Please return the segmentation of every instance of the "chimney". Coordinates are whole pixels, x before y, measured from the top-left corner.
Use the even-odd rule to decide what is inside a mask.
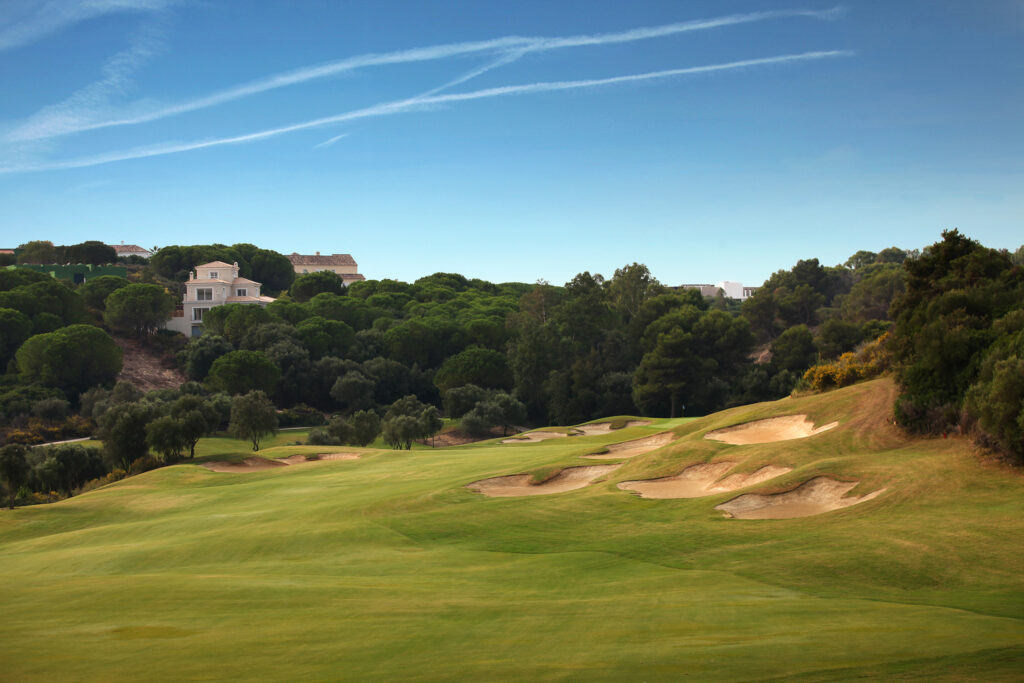
[[[321,252],[317,251],[314,253],[318,256],[321,254],[319,253]]]

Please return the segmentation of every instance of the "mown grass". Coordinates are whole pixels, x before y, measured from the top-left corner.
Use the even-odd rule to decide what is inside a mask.
[[[1024,564],[1019,541],[1024,531],[1024,483],[1018,472],[988,463],[958,439],[920,441],[906,438],[886,423],[893,390],[885,379],[826,394],[738,408],[697,420],[664,420],[603,435],[501,445],[497,440],[452,448],[409,452],[290,445],[296,433],[284,432],[258,456],[358,450],[361,460],[316,462],[245,474],[212,473],[191,463],[153,471],[65,502],[0,513],[0,678],[7,680],[312,680],[847,680],[851,679],[1018,680],[1024,652]],[[888,488],[873,501],[828,514],[795,520],[728,520],[712,508],[735,493],[690,500],[645,500],[615,488],[617,481],[675,474],[690,463],[731,460],[744,472],[772,462],[795,470],[754,490],[784,490],[821,473],[862,482],[853,494]],[[463,487],[480,478],[595,463],[578,457],[608,444],[668,430],[681,440],[628,461],[600,483],[573,492],[525,498],[488,499]],[[840,427],[809,439],[753,446],[730,446],[701,438],[712,429],[763,417],[807,412],[819,424],[839,419]],[[252,456],[249,443],[210,438],[200,443],[200,460]]]

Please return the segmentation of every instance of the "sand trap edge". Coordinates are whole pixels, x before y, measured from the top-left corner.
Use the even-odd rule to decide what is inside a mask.
[[[519,497],[560,493],[585,488],[601,477],[619,468],[622,464],[612,464],[608,465],[594,465],[562,468],[557,474],[538,484],[531,483],[532,477],[528,474],[514,474],[488,478],[469,483],[464,486],[477,493],[490,497]]]

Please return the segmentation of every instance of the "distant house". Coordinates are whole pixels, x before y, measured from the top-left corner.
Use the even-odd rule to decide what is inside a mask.
[[[195,337],[201,335],[204,315],[207,311],[216,306],[230,303],[253,304],[264,306],[275,299],[260,295],[260,283],[239,276],[239,267],[237,263],[232,264],[216,261],[197,266],[186,283],[186,292],[183,298],[182,306],[166,324],[165,328]]]
[[[114,249],[118,258],[135,255],[148,260],[152,255],[152,251],[143,248],[137,245],[126,245],[123,241],[119,244],[106,245]]]
[[[743,301],[750,297],[759,288],[755,286],[743,286],[740,282],[727,281],[723,281],[715,285],[709,284],[684,284],[679,286],[679,289],[699,289],[703,297],[716,297],[720,291],[726,297]]]
[[[312,255],[305,255],[294,253],[288,256],[294,268],[297,275],[301,275],[321,271],[328,271],[333,272],[342,278],[346,286],[354,282],[365,280],[364,276],[358,273],[358,268],[357,264],[350,254],[343,254],[321,255],[319,251]]]

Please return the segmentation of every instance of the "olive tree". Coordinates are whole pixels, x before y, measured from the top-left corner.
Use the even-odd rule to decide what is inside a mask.
[[[247,394],[236,396],[232,402],[229,432],[236,438],[251,441],[254,451],[258,451],[260,442],[265,436],[276,434],[278,423],[278,418],[275,407],[263,391],[252,391]]]

